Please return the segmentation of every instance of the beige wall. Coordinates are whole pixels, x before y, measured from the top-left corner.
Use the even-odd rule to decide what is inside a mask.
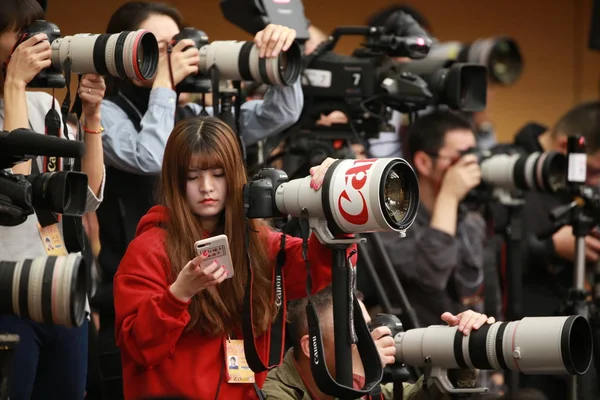
[[[539,0],[415,0],[407,2],[419,9],[430,21],[437,37],[443,40],[472,40],[476,38],[502,34],[509,35],[517,39],[525,58],[525,69],[521,80],[511,87],[495,91],[489,106],[496,122],[501,139],[508,140],[520,126],[530,120],[551,124],[578,101],[599,98],[600,52],[587,51],[587,38],[589,27],[592,0],[555,0],[550,2]],[[72,0],[49,0],[48,19],[58,24],[65,35],[80,32],[103,32],[110,15],[124,0],[83,1],[77,7]],[[314,24],[327,32],[339,25],[360,25],[370,13],[377,9],[390,4],[391,0],[303,0],[307,16]],[[207,31],[211,40],[222,39],[249,39],[248,35],[228,22],[221,16],[218,0],[174,0],[169,2],[181,10],[189,24]],[[341,40],[338,50],[347,54],[359,44],[359,40]]]

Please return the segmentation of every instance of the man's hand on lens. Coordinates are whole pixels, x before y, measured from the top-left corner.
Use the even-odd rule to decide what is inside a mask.
[[[371,333],[371,335],[377,347],[383,367],[390,365],[395,363],[395,357],[396,351],[394,338],[391,336],[392,332],[387,326],[381,326],[374,329]]]
[[[266,28],[256,34],[254,42],[260,53],[260,57],[274,58],[278,57],[281,51],[287,51],[292,44],[296,37],[296,31],[281,25],[269,24]]]
[[[481,170],[476,156],[472,154],[469,154],[462,157],[453,165],[448,168],[444,176],[440,193],[442,194],[451,196],[458,201],[461,201],[469,191],[479,185],[481,181]]]
[[[573,234],[573,230],[571,226],[564,226],[552,236],[555,252],[561,258],[571,261],[575,261],[575,237]],[[600,239],[588,234],[585,238],[585,253],[586,261],[596,262],[600,257]]]
[[[40,33],[29,38],[17,46],[10,58],[7,68],[5,79],[7,83],[12,82],[23,86],[24,87],[40,72],[44,69],[50,67],[51,63],[51,48],[46,34]]]
[[[199,50],[195,47],[195,43],[190,39],[183,39],[173,46],[169,55],[167,52],[167,45],[162,42],[159,46],[159,60],[155,82],[153,87],[168,87],[173,89],[172,84],[177,85],[188,76],[198,72],[199,58]],[[173,82],[171,82],[171,71],[172,71]],[[170,66],[169,63],[169,56],[170,58]]]
[[[485,324],[492,324],[496,322],[494,317],[488,317],[487,315],[475,312],[471,310],[468,310],[453,316],[449,311],[442,314],[441,319],[446,322],[450,326],[458,326],[458,330],[466,336],[473,330],[476,330]]]

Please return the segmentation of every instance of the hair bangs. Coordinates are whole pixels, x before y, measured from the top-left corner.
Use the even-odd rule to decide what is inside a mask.
[[[0,33],[11,32],[21,32],[32,23],[37,20],[44,19],[44,11],[40,4],[35,0],[2,0],[0,3]]]

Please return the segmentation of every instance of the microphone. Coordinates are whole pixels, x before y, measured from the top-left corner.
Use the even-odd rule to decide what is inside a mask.
[[[85,153],[85,146],[82,142],[54,137],[41,134],[32,131],[28,129],[17,129],[10,132],[4,131],[0,131],[0,169],[9,168],[19,162],[35,156],[41,155],[68,158],[81,158]]]

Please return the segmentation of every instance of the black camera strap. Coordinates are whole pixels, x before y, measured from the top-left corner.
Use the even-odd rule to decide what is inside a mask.
[[[252,234],[261,234],[251,230],[248,219],[246,219],[246,253],[248,273],[248,277],[244,296],[242,318],[242,329],[244,340],[244,351],[249,367],[256,373],[266,371],[280,365],[283,359],[284,351],[284,336],[286,316],[284,279],[282,271],[286,261],[286,234],[281,234],[280,249],[277,255],[273,278],[272,298],[277,308],[277,314],[269,330],[265,333],[268,346],[269,355],[267,364],[264,363],[256,348],[256,337],[254,331],[253,318],[252,314],[253,310],[253,297],[252,293],[253,285],[253,274],[249,252],[249,236]]]
[[[310,266],[308,259],[308,242],[310,231],[306,210],[303,210],[303,216],[299,218],[299,222],[302,234],[302,255],[305,265],[307,274],[306,283],[306,288],[308,303],[306,307],[309,333],[312,343],[311,370],[315,381],[320,390],[325,393],[340,398],[358,398],[368,395],[374,390],[375,396],[383,375],[383,371],[378,350],[363,316],[362,309],[356,297],[352,294],[354,325],[354,330],[358,340],[356,344],[365,372],[365,383],[362,389],[357,389],[342,385],[333,379],[325,362],[326,356],[317,311],[311,299],[312,285]],[[346,261],[350,264],[350,258]]]
[[[85,234],[82,222],[82,217],[72,216],[63,216],[62,221],[65,246],[69,253],[78,252],[85,250]],[[63,64],[63,69],[66,82],[66,86],[67,92],[61,108],[63,127],[66,139],[69,140],[68,135],[68,128],[67,119],[69,114],[69,110],[71,95],[71,62],[69,57]],[[81,100],[77,92],[73,106],[70,112],[76,114],[79,122],[82,112],[82,107]],[[70,166],[70,170],[76,172],[81,172],[81,159],[77,158]],[[82,140],[81,128],[80,126],[74,140]],[[82,76],[78,74],[78,81],[81,82]]]

